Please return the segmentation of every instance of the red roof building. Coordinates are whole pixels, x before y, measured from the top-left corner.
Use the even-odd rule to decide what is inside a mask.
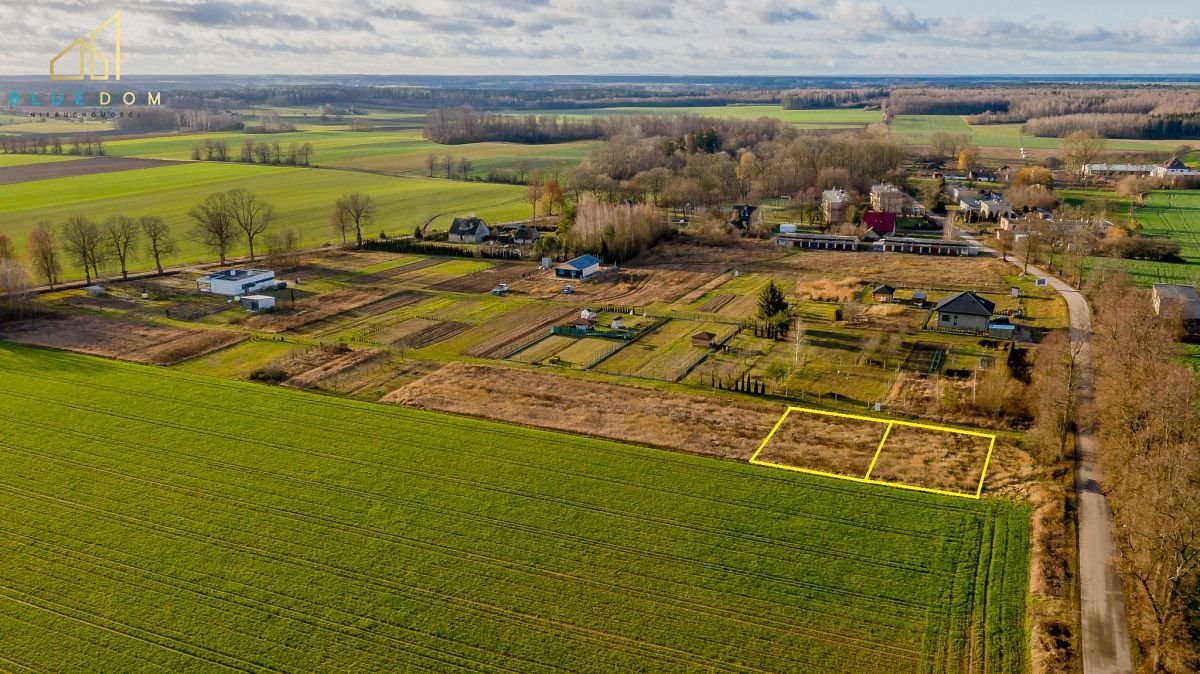
[[[876,233],[883,235],[894,233],[896,228],[897,216],[895,213],[890,213],[873,211],[869,211],[863,214],[863,224],[865,228],[875,230]]]

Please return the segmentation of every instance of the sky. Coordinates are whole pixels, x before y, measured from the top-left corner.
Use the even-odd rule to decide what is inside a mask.
[[[942,0],[875,2],[859,0],[373,0],[120,0],[0,0],[0,75],[46,75],[50,57],[120,9],[122,13],[122,69],[124,74],[577,74],[818,75],[1154,74],[1200,73],[1200,0],[1171,0],[1136,3],[1107,0],[1008,0],[988,3]]]

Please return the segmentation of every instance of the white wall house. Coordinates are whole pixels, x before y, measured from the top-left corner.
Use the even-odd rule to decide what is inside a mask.
[[[196,279],[197,291],[233,297],[247,295],[276,284],[275,273],[269,270],[247,269],[231,269],[222,270]]]

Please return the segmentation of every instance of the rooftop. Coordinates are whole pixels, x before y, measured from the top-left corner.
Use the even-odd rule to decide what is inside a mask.
[[[273,276],[275,273],[269,270],[251,269],[240,269],[232,268],[214,272],[208,275],[208,278],[212,280],[229,281],[241,280],[264,275],[269,275]]]
[[[563,267],[568,267],[582,271],[589,267],[601,264],[601,261],[593,255],[587,254],[568,261],[558,266]]]
[[[964,291],[944,298],[936,304],[934,311],[967,315],[991,316],[994,312],[995,304],[989,300],[981,297],[972,291]]]

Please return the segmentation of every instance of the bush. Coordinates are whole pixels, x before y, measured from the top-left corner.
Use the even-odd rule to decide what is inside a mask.
[[[256,370],[250,374],[249,380],[274,385],[278,385],[289,378],[287,372],[278,366],[268,366],[263,368]]]

